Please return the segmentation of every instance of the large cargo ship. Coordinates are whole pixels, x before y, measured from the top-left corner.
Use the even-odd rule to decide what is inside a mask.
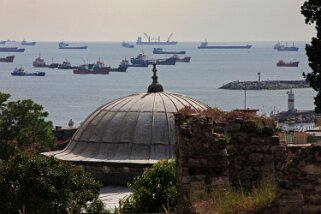
[[[253,46],[251,45],[223,45],[208,45],[208,43],[206,40],[205,42],[201,42],[200,46],[197,47],[200,49],[249,49]]]
[[[36,42],[28,42],[25,40],[24,39],[21,43],[21,45],[25,45],[32,46],[36,45]]]
[[[274,49],[276,49],[278,51],[298,51],[299,48],[294,46],[294,44],[291,46],[286,45],[288,44],[284,45],[280,44],[280,42],[279,42],[275,44]]]
[[[12,47],[0,47],[0,52],[24,52],[25,49],[24,48]]]
[[[153,50],[153,54],[186,54],[186,51],[165,51],[161,48],[154,48]]]
[[[64,42],[59,42],[58,46],[59,44],[59,49],[86,49],[89,47],[87,46],[70,46],[68,43]]]
[[[279,60],[276,65],[279,67],[298,67],[299,63],[299,61],[294,61],[286,62],[282,60]]]
[[[144,34],[147,39],[147,41],[143,41],[142,38],[143,37],[138,37],[137,42],[136,40],[136,45],[176,45],[177,43],[177,41],[170,41],[170,39],[173,34],[174,33],[171,33],[167,40],[168,41],[161,41],[159,35],[157,38],[153,38],[147,34],[145,32]]]

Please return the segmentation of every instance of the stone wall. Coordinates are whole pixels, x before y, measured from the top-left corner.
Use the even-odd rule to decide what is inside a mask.
[[[207,197],[208,192],[213,188],[218,188],[227,184],[228,179],[227,176],[226,140],[223,134],[213,132],[214,125],[212,121],[204,117],[176,115],[177,147],[178,152],[177,157],[177,175],[178,197],[178,213],[182,213],[187,214],[196,212],[192,206],[193,201],[202,199]]]
[[[321,144],[316,144],[300,150],[295,153],[293,158],[281,172],[281,177],[279,181],[279,186],[277,196],[275,200],[269,208],[264,213],[269,213],[310,214],[321,213]]]
[[[257,122],[259,121],[237,119],[228,122],[226,128],[227,132],[230,136],[229,149],[228,151],[229,155],[229,177],[230,181],[233,186],[241,186],[246,189],[250,190],[254,186],[264,179],[274,179],[280,176],[280,170],[287,158],[287,151],[285,145],[279,143],[279,137],[275,135],[273,128],[265,126],[260,127]]]
[[[233,185],[237,186],[241,185],[249,189],[254,185],[258,183],[264,178],[277,176],[280,169],[286,158],[286,148],[280,144],[278,136],[274,136],[274,130],[269,127],[263,126],[256,121],[246,119],[232,118],[223,122],[221,121],[215,121],[211,118],[200,114],[193,114],[189,115],[177,114],[176,119],[177,143],[177,169],[178,201],[178,213],[197,213],[192,206],[193,202],[207,197],[209,192],[226,186],[230,181]]]

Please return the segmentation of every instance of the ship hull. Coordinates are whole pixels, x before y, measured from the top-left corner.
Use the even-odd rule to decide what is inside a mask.
[[[29,46],[33,46],[36,45],[36,42],[22,42],[21,45]]]
[[[249,49],[253,46],[251,45],[248,45],[244,46],[198,46],[199,49]]]
[[[45,72],[30,73],[16,73],[12,72],[11,75],[14,76],[45,76]]]
[[[154,50],[153,53],[154,54],[186,54],[186,51],[181,51],[177,52],[173,51],[158,51]]]
[[[175,45],[178,43],[175,41],[172,41],[168,42],[136,42],[136,45]]]
[[[76,74],[106,74],[104,75],[109,74],[110,68],[111,67],[104,67],[106,68],[102,68],[94,70],[83,69],[81,68],[73,70],[73,73]]]
[[[0,58],[0,62],[3,62],[12,63],[15,57],[16,56],[8,56],[4,58]]]
[[[282,63],[278,62],[277,65],[279,67],[298,67],[299,63],[300,62],[294,62],[286,63]]]
[[[79,47],[59,47],[59,49],[72,49],[70,50],[77,49],[86,49],[89,47],[87,46],[81,46]]]
[[[0,48],[0,52],[24,52],[25,49],[21,49],[23,48],[20,49],[15,47],[12,48],[6,47],[2,48]]]

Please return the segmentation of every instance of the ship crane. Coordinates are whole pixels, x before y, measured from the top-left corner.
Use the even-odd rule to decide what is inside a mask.
[[[150,42],[151,41],[151,37],[146,33],[144,32],[145,37],[149,40],[147,41]]]
[[[167,40],[167,42],[169,42],[171,37],[172,37],[173,33],[171,33]]]

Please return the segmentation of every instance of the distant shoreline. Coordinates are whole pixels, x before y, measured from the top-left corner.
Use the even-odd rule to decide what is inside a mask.
[[[279,90],[283,89],[302,88],[308,88],[310,87],[306,81],[304,80],[270,80],[266,81],[235,81],[225,84],[218,89],[238,90]]]

